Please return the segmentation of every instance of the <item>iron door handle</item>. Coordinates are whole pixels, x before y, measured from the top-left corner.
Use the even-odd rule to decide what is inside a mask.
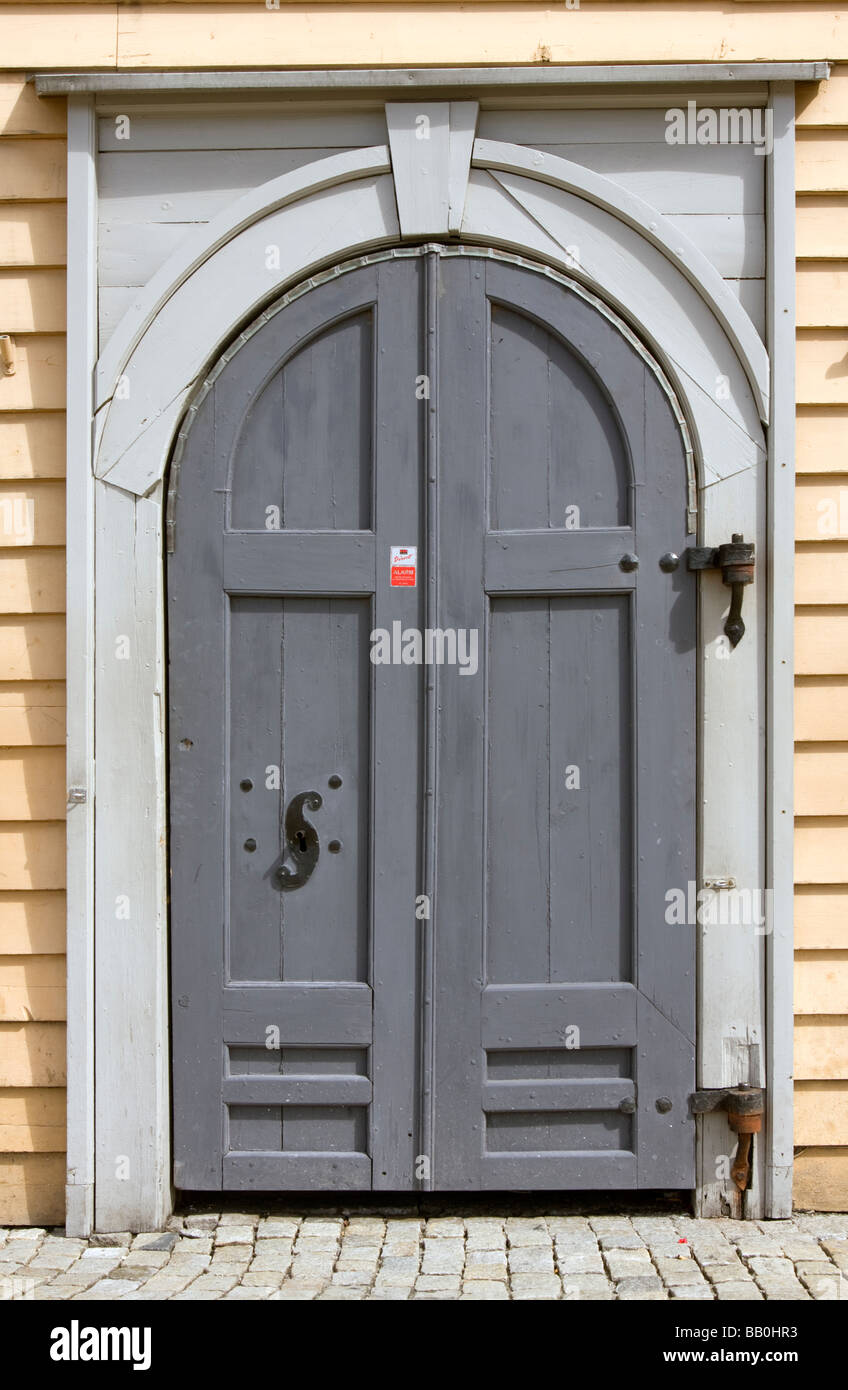
[[[687,568],[691,571],[715,568],[720,570],[723,583],[731,589],[731,604],[724,631],[734,649],[746,631],[741,614],[744,586],[754,582],[755,548],[753,543],[745,542],[741,533],[733,533],[732,541],[716,548],[704,547],[692,547],[687,552]]]
[[[285,841],[282,862],[274,873],[274,885],[282,892],[292,891],[301,887],[309,880],[318,862],[320,847],[318,832],[312,824],[304,818],[304,806],[311,811],[318,811],[323,804],[321,795],[315,791],[306,791],[292,797],[285,811],[284,824]],[[292,867],[284,861],[287,855],[294,862]]]

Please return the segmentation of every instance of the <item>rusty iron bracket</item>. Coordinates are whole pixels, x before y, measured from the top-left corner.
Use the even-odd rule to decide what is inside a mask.
[[[690,1110],[693,1115],[713,1112],[720,1109],[726,1109],[730,1128],[739,1135],[736,1153],[730,1174],[740,1192],[747,1188],[751,1172],[751,1155],[752,1135],[761,1132],[765,1101],[764,1089],[740,1085],[732,1088],[718,1088],[696,1091],[690,1095]]]
[[[744,586],[753,583],[755,560],[755,543],[745,542],[742,533],[734,533],[731,542],[715,548],[707,547],[692,547],[687,550],[687,570],[692,571],[711,569],[720,569],[723,583],[731,588],[731,606],[724,628],[725,633],[734,649],[744,634],[745,627],[741,614]]]

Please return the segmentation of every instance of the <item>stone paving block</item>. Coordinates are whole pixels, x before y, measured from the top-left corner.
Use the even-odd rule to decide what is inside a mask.
[[[256,1241],[264,1241],[270,1239],[278,1239],[293,1240],[299,1230],[299,1221],[292,1218],[263,1218],[259,1223],[256,1233]]]
[[[252,1227],[256,1226],[261,1218],[260,1213],[251,1211],[245,1212],[225,1212],[221,1216],[218,1224],[219,1228],[248,1226]]]
[[[781,1257],[780,1248],[776,1241],[753,1228],[749,1231],[743,1231],[731,1238],[738,1251],[744,1258],[761,1257]]]
[[[509,1292],[506,1282],[491,1280],[475,1280],[470,1282],[464,1281],[462,1285],[461,1301],[504,1301],[509,1299]]]
[[[240,1245],[253,1245],[254,1229],[251,1225],[237,1225],[233,1224],[219,1226],[215,1233],[214,1242],[215,1248]]]
[[[678,1301],[714,1301],[714,1291],[707,1283],[700,1285],[686,1285],[670,1286],[668,1291],[670,1299]]]
[[[605,1277],[594,1275],[570,1275],[563,1280],[563,1297],[569,1301],[589,1300],[593,1301],[613,1299],[613,1287]]]
[[[417,1255],[412,1257],[400,1256],[384,1256],[380,1266],[380,1274],[387,1276],[391,1274],[402,1278],[415,1276],[419,1268],[419,1260]]]
[[[464,1222],[457,1218],[433,1218],[426,1221],[425,1236],[429,1239],[450,1239],[462,1241],[465,1233]]]
[[[512,1221],[506,1221],[506,1234],[510,1247],[514,1249],[539,1247],[550,1248],[551,1244],[551,1236],[544,1224],[520,1225]]]
[[[848,1280],[838,1271],[834,1273],[802,1275],[802,1282],[809,1292],[813,1299],[820,1301],[848,1301]]]
[[[537,1247],[511,1248],[508,1252],[508,1266],[511,1274],[522,1274],[526,1273],[549,1274],[553,1275],[554,1271],[553,1247],[549,1244],[545,1247]]]
[[[636,1251],[646,1248],[643,1240],[634,1230],[622,1231],[599,1232],[599,1243],[603,1251]]]
[[[34,1227],[12,1227],[10,1228],[4,1228],[6,1237],[9,1242],[14,1242],[19,1241],[36,1244],[46,1237],[47,1233],[46,1228]]]
[[[674,1260],[668,1260],[660,1258],[656,1261],[656,1265],[663,1282],[670,1286],[700,1286],[706,1284],[705,1276],[694,1261]]]
[[[119,1298],[124,1294],[140,1288],[139,1282],[124,1280],[101,1280],[93,1285],[74,1294],[73,1301],[99,1300],[111,1300]]]
[[[625,1293],[632,1295],[639,1292],[648,1292],[662,1290],[663,1286],[659,1277],[655,1274],[651,1275],[647,1274],[626,1277],[616,1282],[616,1293],[619,1298]]]
[[[702,1271],[709,1282],[716,1285],[728,1282],[735,1282],[749,1277],[746,1266],[737,1257],[733,1263],[707,1264],[702,1265]]]
[[[316,1299],[320,1287],[305,1287],[301,1284],[297,1285],[284,1285],[275,1292],[269,1296],[269,1301],[308,1301]]]
[[[423,1292],[432,1293],[451,1290],[458,1293],[460,1288],[460,1279],[458,1275],[422,1275],[417,1276],[414,1287],[417,1292]]]
[[[629,1276],[635,1276],[652,1272],[653,1266],[648,1250],[644,1248],[637,1250],[617,1250],[604,1252],[604,1260],[611,1278],[616,1281]]]
[[[332,1285],[340,1287],[361,1287],[366,1288],[370,1286],[372,1279],[368,1274],[360,1270],[337,1270],[332,1277]]]
[[[556,1262],[561,1274],[579,1274],[604,1273],[604,1266],[600,1252],[588,1253],[572,1253],[564,1254],[557,1246]]]
[[[513,1298],[536,1298],[545,1299],[560,1298],[562,1291],[562,1282],[555,1274],[529,1273],[520,1272],[510,1275],[510,1287]]]
[[[171,1273],[198,1275],[208,1268],[212,1257],[208,1254],[191,1255],[173,1254],[167,1267]]]

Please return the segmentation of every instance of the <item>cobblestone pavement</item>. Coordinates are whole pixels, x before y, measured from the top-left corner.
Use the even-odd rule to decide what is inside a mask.
[[[86,1241],[43,1229],[0,1229],[0,1298],[48,1300],[407,1300],[582,1300],[795,1300],[848,1298],[848,1232],[848,1215],[798,1215],[791,1220],[763,1223],[694,1219],[680,1215],[617,1216],[475,1215],[462,1216],[277,1215],[231,1212],[173,1217],[166,1232],[102,1234]]]

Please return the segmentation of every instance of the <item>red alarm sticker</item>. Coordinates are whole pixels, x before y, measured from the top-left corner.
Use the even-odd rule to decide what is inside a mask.
[[[417,546],[390,546],[390,587],[416,587]]]

